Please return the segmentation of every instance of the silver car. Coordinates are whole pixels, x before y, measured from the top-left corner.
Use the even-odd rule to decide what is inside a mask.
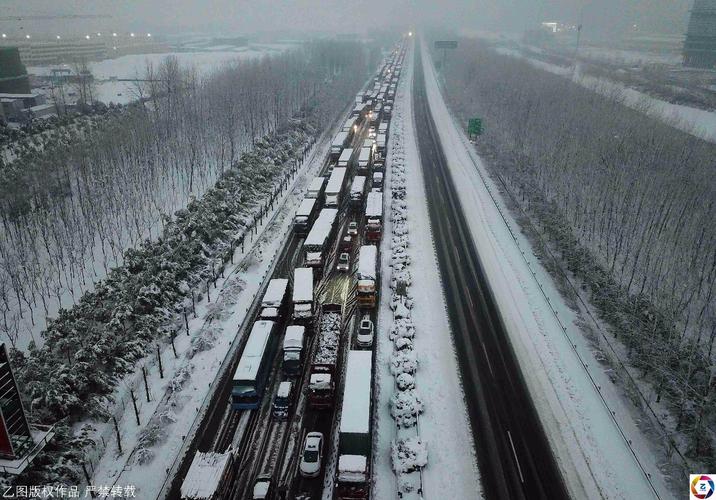
[[[300,467],[300,474],[305,477],[317,477],[320,473],[321,467],[323,435],[319,432],[311,432],[306,435],[303,453],[301,458]]]
[[[371,348],[373,344],[374,332],[374,325],[371,319],[366,315],[361,321],[358,332],[356,341],[358,347],[363,348]]]

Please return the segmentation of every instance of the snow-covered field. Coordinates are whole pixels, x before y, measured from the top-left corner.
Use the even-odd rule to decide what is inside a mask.
[[[449,167],[477,249],[523,371],[529,388],[572,496],[576,498],[653,498],[657,492],[660,498],[672,498],[656,462],[657,453],[639,429],[629,407],[601,367],[575,323],[577,316],[565,304],[550,277],[534,255],[526,238],[515,230],[518,226],[508,212],[479,157],[451,116],[441,94],[435,72],[427,51],[422,48],[428,97]]]
[[[287,232],[291,230],[294,211],[303,198],[305,190],[322,163],[328,147],[327,135],[314,149],[285,197],[278,204],[272,215],[267,218],[243,253],[237,247],[233,265],[227,268],[225,278],[218,280],[216,289],[210,291],[211,302],[203,301],[197,305],[197,317],[189,322],[190,336],[180,335],[175,342],[178,357],[175,359],[171,348],[167,348],[163,354],[164,379],[160,379],[157,362],[147,359],[149,389],[152,395],[151,402],[146,403],[141,369],[118,384],[118,399],[125,399],[130,387],[134,387],[140,408],[140,427],[136,422],[133,406],[125,403],[124,411],[118,419],[123,453],[119,456],[112,424],[106,424],[98,430],[108,445],[93,474],[93,485],[133,485],[137,487],[138,498],[156,498],[164,485],[169,484],[184,445],[196,431],[197,418],[205,412],[209,394],[224,361],[236,347],[237,333],[252,302],[269,275]]]
[[[526,60],[535,67],[571,79],[584,87],[607,96],[620,95],[625,105],[641,111],[670,125],[683,131],[712,142],[716,142],[716,112],[670,103],[653,97],[646,94],[612,81],[582,74],[577,67],[577,71],[524,56],[519,50],[502,47],[496,49],[499,53]]]
[[[388,336],[397,314],[391,308],[391,282],[397,273],[391,270],[391,263],[406,262],[411,284],[409,295],[412,301],[410,316],[415,332],[412,342],[419,365],[414,382],[424,407],[418,423],[419,436],[427,444],[428,462],[422,471],[423,498],[481,498],[480,486],[470,427],[466,412],[456,357],[443,298],[430,226],[413,122],[412,99],[413,51],[409,49],[397,92],[388,148],[386,185],[394,189],[399,181],[405,187],[405,203],[391,205],[390,191],[386,191],[384,236],[381,246],[381,307],[377,331],[378,431],[374,460],[375,468],[373,496],[377,498],[394,498],[398,485],[391,469],[391,443],[398,435],[395,422],[390,413],[390,400],[396,383],[390,371],[390,360],[395,344]],[[403,245],[397,254],[390,235],[405,230],[406,258],[402,256]],[[400,213],[388,218],[391,209]],[[393,219],[401,222],[395,225]]]
[[[636,65],[655,64],[660,64],[674,66],[680,66],[682,62],[682,54],[665,52],[661,53],[645,51],[629,50],[595,46],[584,46],[579,49],[580,57],[584,57],[589,59],[611,63]]]
[[[136,84],[132,82],[121,82],[116,79],[140,79],[144,77],[147,64],[151,64],[156,68],[166,58],[170,56],[176,57],[181,66],[194,67],[199,75],[208,74],[224,65],[233,61],[250,59],[288,49],[291,45],[285,44],[270,44],[231,49],[231,46],[206,48],[200,51],[190,52],[175,52],[125,55],[117,58],[88,63],[89,68],[97,82],[98,100],[107,103],[112,102],[125,104],[137,98]],[[53,68],[66,67],[71,69],[71,65],[36,66],[27,68],[28,73],[40,76],[49,75]]]

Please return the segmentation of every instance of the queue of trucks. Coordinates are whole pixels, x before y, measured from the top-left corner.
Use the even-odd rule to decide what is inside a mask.
[[[273,418],[286,421],[292,413],[298,379],[306,370],[306,407],[315,411],[341,410],[336,429],[338,433],[338,458],[335,471],[324,471],[335,476],[334,497],[340,499],[368,498],[371,478],[371,420],[373,361],[372,322],[367,315],[376,310],[378,299],[378,246],[382,237],[383,211],[383,180],[389,123],[397,78],[406,47],[400,45],[386,59],[374,80],[372,88],[358,94],[354,108],[331,143],[328,159],[328,177],[318,176],[312,180],[294,216],[293,231],[300,239],[300,263],[292,272],[290,278],[275,278],[268,281],[257,316],[240,356],[231,387],[231,407],[235,410],[257,410],[269,386],[272,362],[280,348],[280,374],[288,380],[277,381],[271,407]],[[360,323],[370,324],[370,340],[343,347],[346,337],[344,304],[318,302],[316,287],[326,274],[326,268],[336,244],[340,255],[351,255],[359,236],[359,220],[364,228],[363,243],[358,249],[355,270],[357,306],[364,316]],[[259,475],[253,491],[255,499],[270,498],[274,487],[271,477]],[[308,470],[320,472],[321,464],[303,467],[308,458],[302,456],[300,472],[305,477],[315,477]],[[320,433],[308,432],[321,438],[311,440],[311,445],[320,449],[325,441]],[[368,138],[355,140],[358,133],[364,134],[370,128]],[[346,221],[340,217],[344,210],[353,220]],[[340,363],[347,348],[344,371]],[[315,343],[312,355],[307,348]],[[345,227],[345,232],[339,235],[339,227]]]

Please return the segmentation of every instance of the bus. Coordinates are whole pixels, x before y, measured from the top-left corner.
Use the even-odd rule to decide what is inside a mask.
[[[272,361],[277,345],[278,334],[276,332],[276,323],[272,321],[260,320],[254,323],[248,339],[233,377],[231,400],[231,405],[234,410],[255,409],[259,407],[271,369]]]

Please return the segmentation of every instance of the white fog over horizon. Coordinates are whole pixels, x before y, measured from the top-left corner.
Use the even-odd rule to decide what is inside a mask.
[[[556,21],[569,24],[583,23],[585,37],[602,38],[631,32],[680,35],[685,32],[691,0],[449,0],[440,2],[424,0],[395,0],[388,2],[373,0],[346,1],[342,0],[311,0],[247,2],[243,1],[215,0],[204,2],[193,0],[132,0],[121,2],[106,0],[62,0],[50,3],[42,0],[3,0],[0,4],[4,13],[0,18],[0,30],[15,35],[33,32],[66,35],[90,31],[149,31],[161,34],[178,34],[196,32],[249,35],[319,33],[367,33],[386,28],[414,26],[446,26],[467,33],[482,31],[503,32],[521,32],[543,21]],[[12,19],[13,16],[32,16],[58,16],[87,15],[104,17],[75,19]]]

